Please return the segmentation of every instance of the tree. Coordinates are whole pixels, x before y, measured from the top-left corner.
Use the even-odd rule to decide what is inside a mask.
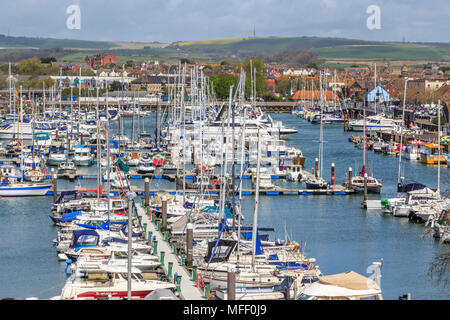
[[[36,77],[34,77],[27,79],[18,81],[18,86],[22,86],[24,90],[25,89],[42,89],[43,85],[43,83],[45,83],[45,87],[48,88],[52,86],[56,83],[54,79],[50,78],[48,78],[40,79]]]
[[[122,87],[121,82],[120,82],[116,80],[114,81],[113,81],[109,87],[109,91],[117,91],[122,89]]]
[[[192,62],[187,58],[181,58],[180,60],[181,64],[186,64],[184,63],[188,64],[192,64]]]
[[[283,51],[277,54],[264,56],[264,60],[270,63],[279,63],[284,64],[290,66],[304,66],[308,65],[312,63],[318,63],[318,58],[316,53],[312,51],[306,50],[289,50],[287,51]]]
[[[447,250],[446,252],[437,255],[434,259],[429,268],[428,277],[438,286],[443,288],[447,288],[449,283],[449,269],[448,269],[450,261],[450,251]]]
[[[29,59],[23,60],[19,62],[17,67],[19,75],[20,74],[33,75],[37,75],[36,76],[41,74],[44,68],[44,67],[39,59],[35,58],[33,58]]]
[[[245,85],[246,97],[252,97],[251,90],[251,69],[253,69],[255,73],[253,75],[254,80],[254,84],[256,88],[256,95],[262,95],[264,88],[264,64],[261,58],[247,58],[244,62],[242,67],[246,73],[246,83]]]
[[[44,64],[50,64],[52,62],[56,62],[56,58],[52,56],[50,57],[44,57],[40,58],[41,63]]]
[[[211,83],[212,89],[215,93],[216,97],[220,99],[225,99],[229,98],[229,96],[230,86],[233,85],[235,91],[237,83],[237,80],[234,75],[224,74],[222,75],[213,75],[209,78]]]
[[[291,81],[294,79],[288,79],[290,78],[286,77],[278,80],[276,85],[275,90],[277,93],[284,94],[290,94],[291,85]]]

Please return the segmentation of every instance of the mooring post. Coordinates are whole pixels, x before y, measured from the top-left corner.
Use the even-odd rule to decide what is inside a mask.
[[[331,183],[333,190],[335,187],[335,165],[333,162],[331,165]]]
[[[186,265],[188,266],[192,266],[193,258],[193,225],[190,223],[188,223],[186,231]]]
[[[352,170],[351,166],[348,170],[348,189],[351,189],[352,187]]]
[[[177,292],[181,292],[181,284],[182,276],[180,275],[179,274],[176,278],[176,288]]]
[[[166,252],[162,251],[160,253],[160,258],[161,266],[164,266],[164,261],[165,253]]]
[[[172,278],[172,274],[173,262],[168,262],[168,277],[169,279]]]
[[[162,231],[165,231],[167,228],[167,199],[163,199],[165,200],[162,200]]]
[[[173,254],[177,254],[177,242],[175,241],[172,243],[173,247]]]
[[[197,279],[197,268],[195,265],[192,270],[192,281],[194,281],[194,283]]]
[[[205,291],[204,289],[205,296],[204,296],[206,300],[209,300],[210,292],[210,283],[206,282],[205,283]]]
[[[367,205],[368,196],[367,193],[368,193],[367,190],[367,177],[368,179],[367,173],[364,173],[364,200],[363,204],[365,208]]]
[[[317,178],[319,176],[318,169],[319,159],[317,158],[315,158],[315,177]]]
[[[144,206],[147,207],[149,206],[149,178],[145,178],[145,199]]]
[[[153,255],[157,255],[157,242],[155,239],[153,242]]]
[[[54,172],[54,168],[51,169],[52,174],[52,178],[53,194],[53,203],[56,203],[57,199],[57,177],[55,173]]]
[[[235,293],[235,277],[236,279],[235,271],[230,267],[228,267],[227,276],[227,285],[228,299],[226,300],[236,300]]]

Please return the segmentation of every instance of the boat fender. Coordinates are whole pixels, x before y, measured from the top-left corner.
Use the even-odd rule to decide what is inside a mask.
[[[65,269],[66,274],[67,273],[70,273],[70,267],[72,263],[72,260],[70,259],[66,259],[66,263],[67,265]]]

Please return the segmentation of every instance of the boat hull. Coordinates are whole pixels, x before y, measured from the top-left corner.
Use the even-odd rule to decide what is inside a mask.
[[[47,192],[51,190],[52,186],[50,183],[49,185],[29,186],[24,185],[12,186],[1,186],[0,189],[0,196],[5,197],[28,196],[43,196],[47,194]]]

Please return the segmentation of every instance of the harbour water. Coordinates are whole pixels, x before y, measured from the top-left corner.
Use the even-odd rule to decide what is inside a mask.
[[[383,259],[381,286],[385,299],[397,299],[399,295],[411,293],[412,299],[446,299],[450,298],[449,291],[436,287],[426,275],[430,264],[434,257],[444,250],[433,238],[420,238],[425,230],[424,225],[410,222],[404,218],[395,218],[374,210],[368,211],[361,208],[362,195],[343,195],[325,196],[307,195],[291,196],[260,196],[258,225],[275,228],[274,237],[292,239],[302,243],[308,256],[316,258],[321,270],[325,275],[353,270],[368,277],[367,269],[371,263]],[[52,196],[31,198],[0,198],[0,298],[12,297],[17,298],[37,297],[43,299],[59,295],[66,279],[64,262],[59,262],[52,241],[56,235],[56,230],[49,218]],[[344,132],[341,125],[324,126],[324,154],[323,177],[329,180],[331,173],[331,163],[335,163],[337,184],[342,182],[348,167],[352,167],[355,174],[360,171],[362,163],[362,152],[347,141],[351,133]],[[319,127],[288,114],[272,114],[273,120],[282,120],[285,125],[297,128],[299,132],[287,139],[287,144],[301,149],[306,158],[305,167],[309,171],[314,165],[314,159],[318,154]],[[397,176],[398,158],[369,152],[369,167],[371,174],[380,179],[383,184],[381,197],[395,196]],[[435,189],[437,181],[437,168],[404,160],[404,176]],[[58,180],[58,188],[64,189],[79,184],[87,187],[96,186],[96,179],[86,179],[73,182]],[[254,202],[253,197],[244,196],[243,211],[247,223],[251,223]],[[163,180],[152,180],[150,188],[173,187],[173,183]],[[145,129],[153,134],[155,123],[155,114],[145,118]],[[448,186],[447,168],[441,170],[441,189],[445,192]],[[293,189],[296,184],[282,180],[274,180],[275,184]],[[131,119],[125,119],[125,130],[131,136]],[[131,180],[134,185],[143,186],[143,180]],[[82,169],[95,175],[96,167]],[[381,195],[370,195],[374,199],[379,199]],[[245,180],[244,188],[250,182]]]

